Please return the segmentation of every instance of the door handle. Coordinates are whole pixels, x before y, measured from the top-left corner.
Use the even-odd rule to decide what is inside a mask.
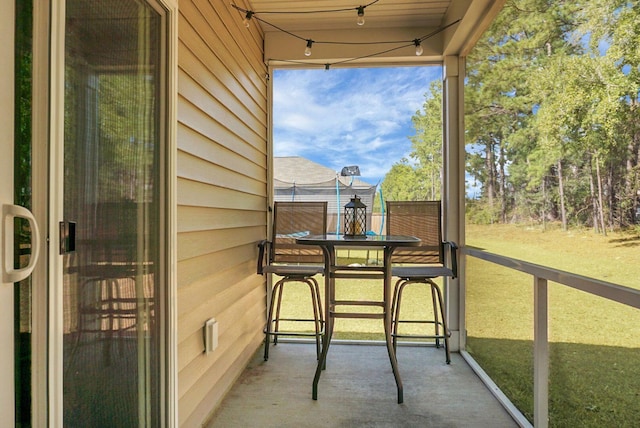
[[[39,256],[40,246],[40,235],[36,220],[32,213],[27,209],[21,206],[7,204],[3,204],[2,209],[2,214],[3,218],[2,225],[2,230],[4,254],[2,266],[3,283],[13,283],[21,281],[29,276],[33,271]],[[28,221],[31,229],[31,254],[29,262],[26,267],[18,269],[14,269],[14,218],[23,218]]]

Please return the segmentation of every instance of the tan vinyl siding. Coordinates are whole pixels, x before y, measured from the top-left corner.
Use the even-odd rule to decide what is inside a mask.
[[[261,343],[266,308],[264,279],[255,273],[258,241],[266,236],[267,162],[267,70],[262,60],[262,36],[255,27],[247,30],[242,24],[237,12],[228,3],[217,0],[180,0],[178,55],[178,151],[177,155],[178,283],[178,414],[180,427],[199,427],[206,421]],[[209,355],[204,354],[203,325],[212,316],[219,322],[219,347]]]

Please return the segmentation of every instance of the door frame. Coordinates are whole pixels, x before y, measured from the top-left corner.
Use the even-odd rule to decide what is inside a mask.
[[[64,64],[65,42],[64,35],[65,19],[65,1],[51,3],[50,12],[50,38],[48,42],[50,53],[49,75],[48,80],[50,97],[49,104],[49,130],[48,141],[49,161],[47,225],[48,231],[55,231],[57,222],[63,217],[63,191],[62,191],[64,135]],[[59,248],[60,238],[56,232],[48,235],[49,245],[47,255],[48,266],[47,281],[49,291],[48,306],[48,378],[49,382],[48,401],[48,418],[50,427],[63,427],[63,344],[62,339],[63,331],[63,290],[59,280],[63,277],[61,257],[54,249]]]
[[[2,144],[3,154],[0,159],[0,211],[3,204],[14,204],[14,105],[15,91],[14,87],[15,75],[14,66],[15,6],[13,1],[0,2],[0,40],[4,41],[0,45],[0,68],[2,75],[9,77],[0,79],[0,95],[4,101],[0,103],[0,144]],[[6,421],[11,414],[10,423],[12,427],[15,422],[15,395],[14,342],[13,283],[5,283],[0,275],[0,346],[4,349],[0,349],[0,413]],[[6,258],[4,241],[10,237],[1,236],[0,262],[4,263]],[[0,221],[4,222],[4,214],[1,215]],[[3,234],[4,227],[1,227],[0,234]]]
[[[49,228],[47,222],[48,186],[49,110],[49,22],[50,0],[33,0],[33,26],[32,101],[32,211],[39,225],[42,238],[40,251],[41,257],[32,274],[32,338],[31,342],[32,352],[31,358],[32,366],[32,426],[46,426],[48,411],[48,308],[49,290],[47,278]]]
[[[46,27],[48,20],[48,0],[33,2],[32,109],[32,139],[31,143],[32,191],[31,209],[38,225],[46,225],[46,192],[45,179],[47,175],[47,145],[48,125],[47,114],[48,36]],[[2,183],[9,184],[2,192],[1,203],[14,204],[14,158],[15,136],[14,132],[15,104],[14,80],[15,70],[14,54],[15,50],[15,23],[16,17],[15,0],[0,3],[0,15],[3,22],[0,29],[3,42],[0,51],[5,79],[0,79],[0,92],[4,101],[0,105],[0,114],[9,121],[1,124],[0,137],[4,156],[0,160]],[[46,375],[47,353],[46,347],[47,329],[47,311],[46,265],[44,256],[37,261],[32,274],[31,327],[31,378],[22,380],[31,383],[31,422],[33,426],[46,426],[47,379]],[[10,337],[0,339],[0,346],[8,350],[0,360],[0,378],[10,380],[11,385],[3,386],[0,401],[0,414],[10,417],[11,426],[15,425],[15,364],[13,328],[8,328]],[[9,302],[10,307],[8,311],[3,310],[3,326],[13,326],[15,321],[13,306],[13,284],[1,284],[0,301]],[[44,255],[46,251],[46,239],[40,239],[39,253]],[[41,236],[46,236],[46,230],[40,227]],[[10,361],[4,360],[4,356],[11,354]],[[2,254],[2,260],[7,255]]]

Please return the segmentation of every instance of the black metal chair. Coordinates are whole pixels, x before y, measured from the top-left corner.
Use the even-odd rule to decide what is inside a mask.
[[[442,241],[441,201],[387,201],[387,233],[394,235],[411,235],[422,239],[419,247],[401,247],[396,249],[392,257],[392,275],[399,278],[395,284],[392,305],[392,326],[393,344],[396,348],[398,338],[434,339],[436,347],[440,347],[440,340],[444,340],[447,364],[450,364],[449,341],[450,333],[447,326],[444,304],[441,289],[433,279],[441,277],[455,278],[457,274],[457,245],[453,242]],[[430,286],[433,317],[417,320],[404,320],[400,318],[403,289],[410,284],[426,284]],[[435,334],[402,334],[399,330],[400,324],[433,324]]]
[[[268,360],[270,340],[272,336],[274,345],[277,344],[278,336],[315,336],[318,359],[321,351],[321,344],[324,322],[319,286],[314,276],[324,273],[324,260],[321,247],[296,244],[296,238],[301,236],[322,234],[326,233],[327,211],[327,202],[275,202],[273,214],[273,228],[271,241],[264,240],[259,243],[259,252],[257,274],[271,274],[281,277],[273,286],[265,330],[265,340],[264,361]],[[314,319],[287,318],[281,315],[282,299],[285,284],[294,282],[307,284],[310,291]],[[313,323],[313,331],[281,331],[280,321]]]

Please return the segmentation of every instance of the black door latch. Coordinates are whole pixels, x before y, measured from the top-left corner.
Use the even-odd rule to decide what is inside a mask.
[[[59,223],[60,235],[60,254],[66,254],[70,253],[75,252],[76,248],[76,222],[66,221],[62,221]]]

